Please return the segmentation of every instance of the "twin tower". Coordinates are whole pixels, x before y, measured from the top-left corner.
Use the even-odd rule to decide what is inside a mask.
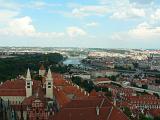
[[[45,85],[46,94],[46,98],[50,98],[53,99],[53,80],[52,73],[50,69],[50,67],[47,74],[45,77],[46,70],[41,67],[39,71],[39,75],[45,78],[44,87]],[[32,80],[31,77],[30,71],[28,68],[27,72],[26,81],[25,89],[26,87],[26,97],[29,97],[33,95],[33,90],[32,89],[34,85]]]

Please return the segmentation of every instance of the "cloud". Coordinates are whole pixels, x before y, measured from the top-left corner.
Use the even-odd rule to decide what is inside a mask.
[[[110,18],[114,19],[127,20],[132,19],[143,18],[147,15],[146,14],[145,8],[141,7],[140,7],[136,4],[134,2],[132,3],[128,0],[120,0],[122,1],[116,0],[111,0],[113,1],[107,0],[100,0],[100,4],[102,4],[108,6],[109,11],[110,15],[111,13]]]
[[[9,1],[4,0],[0,0],[0,9],[14,10],[18,10],[22,8],[24,6],[21,4]]]
[[[67,28],[67,34],[70,35],[68,36],[72,38],[82,36],[86,36],[87,34],[84,30],[78,27],[72,26]]]
[[[7,27],[3,28],[0,29],[0,35],[12,36],[16,37],[20,36],[21,37],[25,37],[40,38],[52,38],[63,37],[64,35],[64,33],[52,32],[38,32],[32,23],[32,19],[28,16],[24,16],[26,17],[17,18],[13,19],[9,22]]]
[[[131,8],[127,10],[128,9],[124,9],[118,10],[112,13],[114,14],[110,17],[112,18],[117,19],[125,19],[123,20],[130,19],[134,19],[138,17],[145,17],[145,11],[142,9],[140,9],[132,7]]]
[[[154,0],[130,0],[128,1],[132,3],[143,4],[150,4],[154,2]]]
[[[130,36],[134,36],[141,39],[147,39],[145,40],[149,39],[152,40],[153,37],[153,39],[158,38],[159,40],[160,36],[160,27],[158,26],[154,27],[145,22],[140,24],[137,26],[137,27],[131,30],[130,29],[128,33]]]
[[[30,17],[27,16],[22,18],[17,18],[10,21],[8,25],[9,26],[3,29],[0,29],[1,33],[2,34],[11,35],[9,34],[16,35],[28,35],[35,32],[35,28],[34,27],[31,23],[32,23],[32,21]]]
[[[31,9],[41,9],[58,6],[62,6],[61,5],[60,3],[48,2],[43,1],[39,0],[32,0],[28,2],[23,3],[8,1],[10,0],[0,0],[0,9],[7,10],[19,11],[23,9],[27,9],[25,8],[29,9],[33,8]]]
[[[99,15],[100,16],[105,14],[109,11],[108,10],[106,6],[96,5],[91,5],[89,6],[82,6],[72,9],[72,15],[76,17],[82,17],[96,15],[96,16]]]
[[[24,17],[12,19],[8,24],[7,27],[1,28],[0,29],[0,36],[10,36],[15,38],[18,37],[25,37],[44,39],[53,39],[57,38],[59,39],[72,38],[76,38],[76,39],[87,35],[87,32],[80,28],[75,26],[68,27],[66,30],[67,31],[59,32],[39,32],[32,23],[32,19],[28,16],[26,16]]]
[[[32,24],[32,19],[30,17],[26,16],[26,17],[14,19],[14,20],[10,22],[9,26],[15,30],[17,31],[21,31],[26,33],[30,33],[35,32],[35,29],[33,25]]]
[[[93,27],[95,27],[99,25],[99,23],[95,22],[89,22],[91,23],[87,23],[86,26]]]
[[[3,22],[8,23],[8,21],[9,21],[13,18],[17,16],[19,13],[19,12],[8,10],[0,10],[0,22],[1,22],[5,23]]]
[[[160,8],[158,9],[150,16],[153,21],[159,21],[160,19]]]
[[[49,7],[60,6],[61,6],[61,4],[53,3],[49,3],[42,1],[33,1],[28,4],[26,5],[30,8],[41,9]]]
[[[33,8],[40,9],[45,7],[49,5],[48,4],[42,1],[36,1],[32,2],[28,5]]]
[[[136,26],[136,27],[125,32],[122,32],[113,34],[112,38],[114,39],[121,40],[134,41],[141,40],[146,42],[149,41],[153,42],[153,40],[157,40],[160,39],[160,27],[158,26],[155,27],[145,22],[144,22],[140,24]]]

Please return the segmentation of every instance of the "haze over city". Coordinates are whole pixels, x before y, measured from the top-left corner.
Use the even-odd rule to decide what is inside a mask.
[[[160,36],[159,31],[160,33],[160,1],[158,0],[92,0],[60,0],[56,1],[46,0],[0,0],[0,46],[23,46],[56,47],[80,47],[121,48],[159,48],[160,41],[159,40]]]

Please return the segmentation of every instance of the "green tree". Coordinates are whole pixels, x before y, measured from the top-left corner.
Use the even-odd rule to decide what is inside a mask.
[[[127,107],[123,107],[123,112],[130,118],[131,118],[131,114],[132,114],[131,110]]]
[[[160,116],[158,116],[153,119],[155,120],[160,120]]]
[[[58,53],[55,53],[51,54],[39,54],[27,55],[29,54],[21,55],[17,55],[16,57],[10,58],[3,58],[5,59],[0,58],[0,81],[3,81],[8,80],[14,78],[15,78],[19,75],[24,75],[26,71],[26,70],[28,67],[32,70],[34,71],[38,71],[39,67],[41,62],[43,62],[45,66],[48,66],[57,64],[62,61],[64,60],[62,59],[64,59],[62,55]],[[59,68],[59,71],[65,71],[65,68]]]

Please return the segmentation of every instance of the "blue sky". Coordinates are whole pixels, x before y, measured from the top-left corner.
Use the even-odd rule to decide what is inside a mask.
[[[160,42],[160,0],[0,0],[0,46],[29,46],[52,47],[89,47],[112,48],[159,48]]]

